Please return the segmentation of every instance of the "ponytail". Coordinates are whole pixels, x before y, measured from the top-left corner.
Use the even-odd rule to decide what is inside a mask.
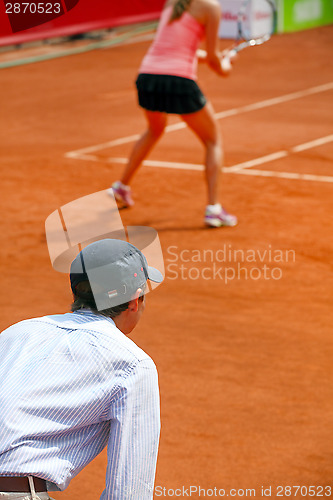
[[[175,5],[174,3],[172,14],[170,19],[170,23],[171,22],[180,18],[184,12],[188,10],[192,0],[176,0]]]

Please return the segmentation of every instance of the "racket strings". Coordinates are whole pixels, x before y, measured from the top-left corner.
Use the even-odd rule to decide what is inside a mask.
[[[246,46],[251,46],[263,43],[268,40],[275,31],[276,21],[276,9],[273,0],[246,0],[242,5],[238,15],[238,43],[242,40],[250,43]]]

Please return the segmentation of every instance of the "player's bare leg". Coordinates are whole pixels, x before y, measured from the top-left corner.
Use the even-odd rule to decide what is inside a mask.
[[[208,102],[202,109],[194,113],[182,115],[182,119],[186,122],[189,127],[197,135],[204,145],[206,150],[205,159],[205,171],[208,193],[208,204],[213,205],[217,203],[218,182],[223,160],[222,139],[218,124],[214,116],[212,105]]]
[[[148,128],[136,143],[133,148],[121,180],[122,184],[128,185],[137,169],[161,136],[163,134],[167,121],[167,115],[166,113],[144,110],[148,123]]]
[[[132,206],[134,203],[131,195],[131,191],[129,184],[135,173],[145,158],[156,143],[163,133],[167,122],[167,115],[166,113],[144,110],[148,123],[148,127],[136,143],[133,148],[121,180],[114,183],[111,189],[118,202],[125,207]]]
[[[208,204],[206,209],[205,220],[206,224],[210,226],[217,227],[224,225],[232,226],[237,224],[237,218],[224,210],[218,202],[218,185],[220,173],[223,162],[223,151],[221,134],[214,113],[212,105],[208,102],[201,110],[194,113],[182,115],[182,118],[193,132],[197,135],[204,145],[206,150],[205,159],[205,171],[208,195]]]

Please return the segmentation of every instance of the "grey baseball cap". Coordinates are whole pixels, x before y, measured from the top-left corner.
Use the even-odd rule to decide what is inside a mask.
[[[133,296],[137,289],[142,287],[149,280],[160,284],[163,280],[163,276],[160,271],[148,265],[146,258],[138,248],[126,241],[114,239],[103,239],[94,242],[85,247],[76,257],[73,261],[70,268],[70,282],[73,293],[76,294],[76,288],[79,283],[83,281],[89,281],[96,304],[98,310],[103,310],[128,302]]]

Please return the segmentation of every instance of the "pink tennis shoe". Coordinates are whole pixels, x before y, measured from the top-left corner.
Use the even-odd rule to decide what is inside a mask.
[[[130,207],[134,205],[134,200],[133,202],[131,188],[128,186],[123,184],[119,181],[114,182],[111,187],[108,191],[115,196],[116,201],[120,203],[122,207]]]
[[[207,205],[206,209],[204,221],[207,226],[211,227],[234,226],[238,223],[236,216],[228,213],[219,203],[215,205]]]

